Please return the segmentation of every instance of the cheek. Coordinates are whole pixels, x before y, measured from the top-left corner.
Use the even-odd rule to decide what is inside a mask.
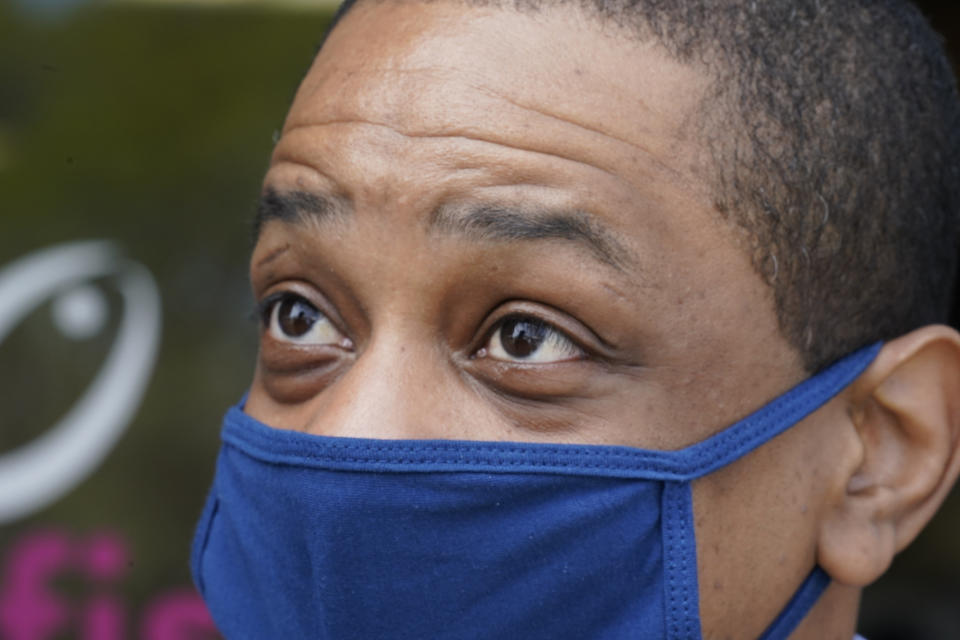
[[[783,608],[815,565],[819,513],[823,510],[824,488],[823,461],[818,461],[817,455],[825,440],[819,414],[814,415],[730,465],[694,482],[693,489],[700,589],[700,606],[704,637],[758,637]]]

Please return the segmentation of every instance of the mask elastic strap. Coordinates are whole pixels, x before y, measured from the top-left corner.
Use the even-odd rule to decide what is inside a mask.
[[[786,606],[758,640],[785,640],[789,635],[801,622],[829,585],[831,581],[830,577],[819,567],[815,567],[805,580]]]

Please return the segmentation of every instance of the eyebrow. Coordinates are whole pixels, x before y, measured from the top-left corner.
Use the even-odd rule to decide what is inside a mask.
[[[621,271],[631,255],[608,229],[589,214],[580,210],[557,209],[534,207],[514,207],[494,205],[444,205],[434,211],[429,224],[430,229],[446,235],[455,235],[478,241],[518,241],[563,240],[579,245],[600,261]]]
[[[602,225],[593,215],[581,210],[522,206],[516,207],[485,204],[459,204],[455,205],[442,205],[432,212],[428,224],[428,231],[444,235],[461,237],[476,241],[500,241],[504,242],[558,240],[570,242],[589,252],[597,260],[622,272],[630,261],[631,254],[606,226]],[[265,224],[273,220],[300,225],[310,219],[324,225],[352,216],[352,210],[345,200],[321,194],[302,191],[277,191],[269,187],[262,194],[253,225],[253,235],[256,240]]]
[[[309,219],[322,223],[347,218],[350,214],[350,207],[345,200],[327,195],[302,191],[288,191],[280,192],[268,186],[261,194],[252,226],[252,236],[255,244],[263,228],[269,222],[275,220],[287,223],[302,223]]]

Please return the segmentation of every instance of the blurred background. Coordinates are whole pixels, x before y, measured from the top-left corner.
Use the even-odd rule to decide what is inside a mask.
[[[257,333],[246,278],[250,221],[274,136],[333,10],[332,3],[307,0],[113,0],[0,0],[0,640],[199,640],[218,637],[191,585],[187,562],[191,537],[213,470],[222,412],[242,395],[252,375]],[[960,639],[960,495],[956,491],[936,521],[897,561],[888,577],[866,593],[861,629],[871,640]],[[923,2],[925,10],[950,44],[960,43],[960,13],[956,2]],[[17,284],[26,281],[46,283],[32,292]]]

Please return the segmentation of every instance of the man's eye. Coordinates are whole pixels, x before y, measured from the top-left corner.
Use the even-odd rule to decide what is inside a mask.
[[[584,355],[583,350],[550,324],[530,316],[509,316],[496,327],[484,348],[487,356],[497,360],[512,362],[537,363],[551,363],[574,360]]]
[[[345,339],[324,314],[302,297],[292,294],[286,293],[266,302],[263,316],[266,328],[272,338],[279,341],[307,345],[342,345]]]

